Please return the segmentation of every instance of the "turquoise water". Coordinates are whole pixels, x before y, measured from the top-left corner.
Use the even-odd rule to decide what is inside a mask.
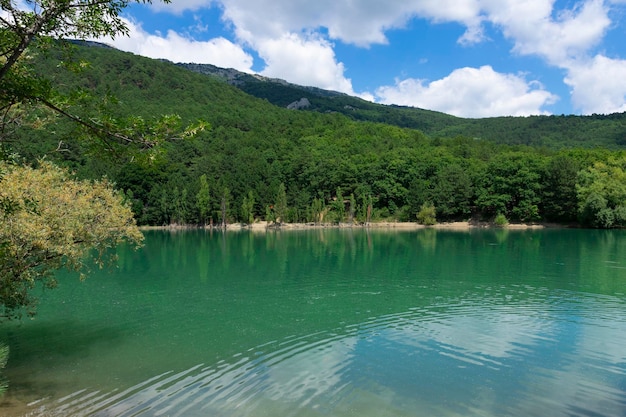
[[[626,231],[549,230],[530,231],[480,230],[465,232],[428,230],[404,231],[329,229],[262,233],[189,231],[146,233],[146,247],[137,252],[119,249],[119,268],[111,273],[99,272],[80,283],[74,275],[61,275],[59,288],[41,293],[38,318],[0,325],[0,337],[13,351],[6,371],[11,389],[0,408],[0,415],[91,416],[611,416],[626,416]]]

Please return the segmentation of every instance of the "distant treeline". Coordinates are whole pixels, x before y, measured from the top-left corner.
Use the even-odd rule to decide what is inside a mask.
[[[342,114],[286,110],[247,94],[214,77],[194,73],[168,63],[148,59],[110,49],[81,47],[74,53],[92,64],[78,75],[58,70],[62,54],[51,53],[39,61],[42,70],[56,74],[57,85],[78,86],[102,96],[115,96],[106,106],[122,115],[141,115],[148,121],[157,114],[179,114],[185,122],[203,118],[213,127],[192,139],[170,142],[164,154],[149,163],[134,163],[113,158],[105,160],[77,138],[68,120],[51,121],[39,129],[21,128],[11,149],[33,161],[42,155],[70,167],[82,178],[97,178],[107,174],[125,194],[141,225],[202,224],[264,219],[286,222],[360,222],[388,219],[416,222],[418,213],[433,206],[437,221],[505,218],[512,221],[547,221],[597,227],[626,226],[626,156],[621,150],[595,147],[594,136],[586,143],[577,138],[577,149],[562,141],[549,148],[506,143],[506,118],[498,125],[504,139],[495,141],[477,138],[473,133],[455,132],[453,137],[428,136],[419,130],[351,118]],[[598,132],[608,129],[614,134],[622,119],[608,117],[592,119]],[[561,130],[568,121],[578,125],[580,118],[564,117],[556,124]],[[94,111],[77,107],[75,113]],[[459,125],[451,122],[450,132]],[[381,106],[389,113],[394,108]],[[561,136],[555,132],[550,141]]]
[[[463,139],[434,142],[416,135],[401,138],[397,136],[389,142],[406,144],[381,150],[368,141],[356,142],[320,136],[283,150],[236,146],[220,156],[211,151],[186,161],[171,161],[160,166],[129,165],[120,170],[116,177],[117,185],[126,193],[141,224],[197,224],[231,222],[249,223],[255,219],[288,222],[362,222],[380,220],[416,221],[419,212],[433,205],[437,222],[472,219],[489,221],[500,215],[509,220],[526,222],[539,221],[574,223],[594,227],[614,227],[626,225],[626,157],[621,153],[581,150],[548,153],[535,150],[499,146]]]

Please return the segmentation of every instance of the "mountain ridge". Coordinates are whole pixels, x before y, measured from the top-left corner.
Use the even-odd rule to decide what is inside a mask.
[[[622,173],[626,144],[625,115],[509,117],[470,120],[423,110],[380,105],[344,95],[312,94],[296,86],[246,76],[244,87],[267,95],[262,99],[214,75],[199,74],[166,61],[152,59],[117,50],[98,47],[77,47],[73,59],[85,63],[79,74],[62,65],[68,54],[66,49],[33,56],[32,66],[63,94],[84,93],[87,99],[68,104],[68,112],[84,119],[101,113],[148,126],[161,115],[176,115],[184,125],[201,119],[211,126],[189,140],[168,140],[153,161],[143,164],[130,163],[123,155],[106,157],[81,129],[66,118],[53,118],[41,129],[35,112],[32,128],[27,122],[15,132],[10,151],[22,156],[24,160],[33,163],[44,156],[70,169],[80,178],[110,178],[128,197],[141,225],[192,224],[258,218],[297,222],[312,221],[343,222],[346,218],[346,199],[350,200],[352,220],[385,219],[408,221],[424,210],[436,213],[437,222],[473,219],[493,220],[498,213],[510,220],[575,222],[582,206],[586,224],[612,226],[612,222],[597,223],[598,216],[626,225],[621,207],[593,205],[597,201],[579,193],[581,180],[595,174],[598,190],[620,175],[603,175],[606,167]],[[211,196],[207,213],[199,211],[196,199],[205,177]],[[276,202],[286,197],[288,212],[275,212]],[[300,111],[285,108],[296,100],[300,101]],[[285,106],[271,104],[281,99]]]
[[[325,113],[337,112],[354,120],[391,124],[399,127],[417,129],[434,138],[465,136],[502,143],[559,148],[570,146],[584,146],[592,135],[602,137],[603,141],[602,145],[611,148],[621,148],[626,146],[626,113],[616,113],[605,115],[560,115],[504,116],[484,118],[463,118],[436,111],[414,107],[373,103],[357,97],[334,91],[294,84],[284,80],[245,73],[234,69],[226,69],[207,64],[176,63],[176,65],[192,71],[220,79],[255,97],[264,99],[276,106]],[[309,105],[300,107],[295,104],[302,99],[308,100]],[[597,122],[603,123],[602,129],[598,129]]]
[[[323,113],[338,113],[356,121],[366,121],[419,130],[431,138],[467,137],[512,145],[521,145],[559,149],[573,147],[605,147],[609,149],[622,149],[626,147],[626,112],[603,115],[541,115],[521,117],[507,116],[474,119],[458,117],[441,112],[413,107],[374,103],[347,94],[315,87],[297,85],[281,79],[246,73],[230,68],[223,68],[211,64],[177,63],[163,59],[145,58],[165,63],[224,82],[251,96],[261,99],[281,108],[291,107],[300,111]],[[115,49],[109,45],[96,42],[72,41],[76,44],[92,47],[100,46]],[[309,102],[305,107],[297,105],[303,98]]]

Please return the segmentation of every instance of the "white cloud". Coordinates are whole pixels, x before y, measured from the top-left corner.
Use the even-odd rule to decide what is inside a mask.
[[[547,113],[542,107],[555,102],[557,97],[545,90],[535,82],[528,82],[522,77],[517,75],[496,73],[491,66],[484,66],[479,68],[463,68],[455,70],[448,76],[442,79],[428,83],[424,80],[408,79],[399,81],[393,86],[387,86],[381,87],[376,91],[376,95],[382,103],[406,105],[441,111],[450,114],[465,117],[487,117],[503,115],[525,116]]]
[[[484,39],[482,24],[487,21],[499,27],[514,43],[517,51],[524,54],[536,54],[553,59],[588,48],[598,41],[609,26],[608,8],[602,0],[586,0],[573,10],[554,11],[554,0],[519,1],[515,0],[390,0],[383,2],[375,0],[342,1],[338,0],[182,0],[166,5],[157,4],[153,7],[179,12],[186,9],[191,10],[218,5],[223,9],[224,19],[232,23],[238,36],[245,41],[251,41],[253,37],[278,38],[287,33],[296,33],[326,28],[330,38],[362,46],[387,42],[385,32],[391,29],[403,28],[411,18],[422,18],[437,23],[452,22],[459,23],[467,28],[465,34],[458,40],[464,43],[473,43]],[[614,5],[626,0],[612,0]]]
[[[626,60],[613,59],[598,55],[588,62],[578,63],[573,63],[564,82],[572,88],[572,101],[575,108],[586,114],[596,113],[605,114],[626,111]]]
[[[385,1],[373,0],[347,1],[329,0],[218,0],[224,11],[224,18],[233,23],[237,33],[241,38],[250,41],[252,36],[276,38],[288,33],[326,28],[330,38],[365,47],[374,44],[383,44],[387,42],[385,32],[390,29],[402,28],[414,17],[430,19],[436,22],[459,22],[469,28],[463,38],[475,40],[481,38],[480,23],[482,19],[479,0],[389,0]]]
[[[150,4],[154,10],[168,12],[174,14],[181,14],[182,12],[190,10],[193,11],[205,8],[209,8],[214,5],[218,5],[220,1],[204,0],[178,0],[167,3],[161,1],[156,1]]]
[[[343,63],[335,55],[333,41],[365,47],[389,42],[386,35],[391,29],[402,29],[413,19],[424,19],[434,23],[457,23],[466,29],[457,42],[466,45],[487,41],[486,28],[498,30],[511,42],[510,50],[518,55],[538,57],[548,65],[568,71],[566,82],[571,88],[574,105],[585,112],[624,108],[624,97],[619,79],[610,79],[601,70],[621,74],[622,61],[590,57],[598,53],[605,35],[617,23],[610,20],[615,9],[626,4],[626,0],[581,0],[574,3],[554,0],[352,0],[178,0],[169,4],[156,3],[151,7],[174,13],[218,6],[222,11],[222,19],[231,26],[239,42],[258,53],[265,62],[264,75],[285,79],[291,82],[355,94]],[[428,83],[422,80],[409,79],[378,89],[377,96],[386,103],[417,105],[461,115],[544,114],[544,106],[556,100],[552,94],[516,75],[497,74],[488,66],[479,69],[463,68],[452,71],[448,77]],[[179,61],[205,62],[251,72],[253,58],[239,45],[222,38],[199,42],[170,30],[165,36],[148,34],[134,26],[131,40],[117,39],[113,45],[144,55]],[[595,94],[588,86],[592,85],[601,93]],[[368,93],[361,93],[362,98],[373,99]]]
[[[150,34],[144,31],[140,25],[127,21],[130,32],[130,37],[118,37],[114,39],[99,39],[122,50],[149,57],[166,59],[177,62],[209,63],[220,67],[231,68],[246,72],[252,72],[253,58],[238,45],[224,38],[217,38],[206,41],[196,41],[171,30],[164,36],[157,34]]]
[[[489,21],[501,28],[503,34],[514,42],[514,51],[523,55],[535,55],[544,59],[552,65],[561,66],[569,60],[585,54],[588,50],[598,44],[611,24],[608,14],[608,10],[601,0],[593,0],[585,2],[575,9],[558,11],[553,8],[553,0],[541,0],[520,2],[516,0],[485,0],[485,4]]]
[[[307,85],[353,94],[351,81],[344,77],[345,68],[342,63],[337,61],[331,44],[322,38],[314,36],[303,39],[300,35],[290,34],[277,39],[261,39],[255,41],[254,46],[266,63],[266,67],[261,73],[266,76],[280,78],[296,84]]]

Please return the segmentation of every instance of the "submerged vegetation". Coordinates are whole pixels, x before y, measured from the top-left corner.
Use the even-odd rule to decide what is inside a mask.
[[[0,371],[2,371],[5,367],[7,363],[9,353],[9,349],[6,345],[2,344],[0,344]],[[1,373],[0,374],[0,398],[4,392],[5,392],[7,388],[7,384],[3,377]]]

